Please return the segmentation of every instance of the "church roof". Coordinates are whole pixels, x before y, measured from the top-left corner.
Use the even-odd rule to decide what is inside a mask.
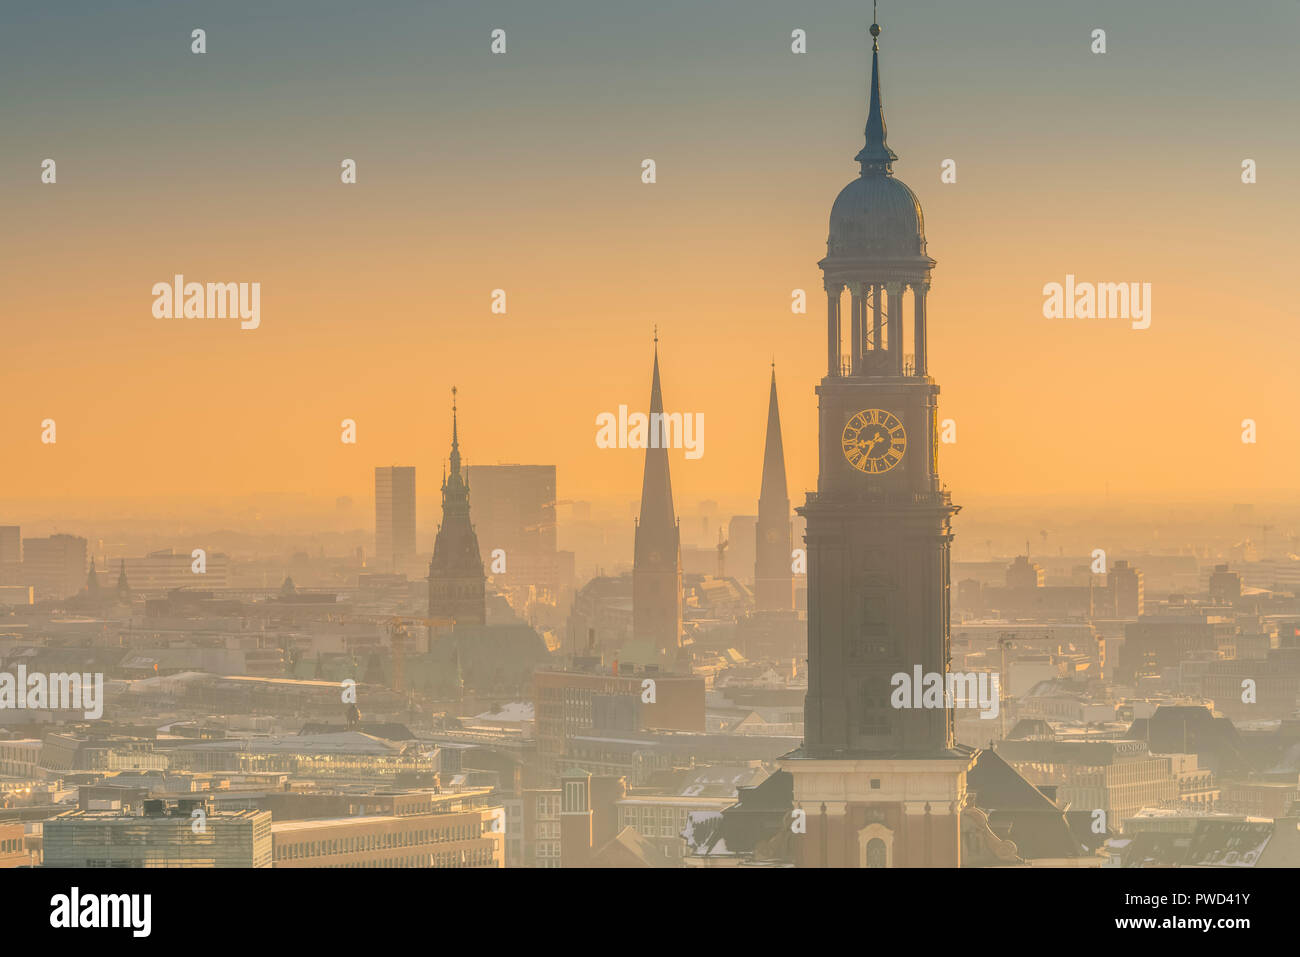
[[[770,387],[766,437],[760,496],[760,511],[764,502],[781,508],[783,520],[788,520],[788,492],[774,366],[773,368]]]
[[[884,116],[879,77],[879,56],[878,37],[882,28],[876,23],[872,23],[871,32],[873,37],[872,50],[872,71],[868,115],[865,130],[865,146],[854,158],[861,164],[862,174],[879,173],[889,174],[892,170],[892,164],[898,157],[887,145],[887,131]]]
[[[1074,835],[1065,815],[1058,807],[993,750],[980,750],[974,767],[967,774],[967,786],[973,805],[987,814],[989,826],[999,838],[1014,842],[1020,858],[1030,859],[1079,857],[1084,849]]]
[[[919,200],[905,184],[893,177],[892,166],[897,156],[887,143],[880,82],[878,38],[880,27],[873,23],[872,74],[864,146],[854,159],[860,164],[860,175],[839,193],[832,207],[828,241],[828,259],[873,260],[924,259],[926,255],[923,214]]]
[[[443,518],[436,535],[434,551],[430,564],[430,577],[484,576],[483,565],[476,533],[470,520],[469,487],[464,477],[458,440],[457,410],[453,397],[453,435],[449,461],[450,469],[442,484]]]
[[[1202,765],[1217,773],[1249,771],[1255,769],[1245,751],[1243,739],[1229,718],[1217,716],[1204,705],[1160,705],[1150,717],[1135,719],[1127,732],[1129,738],[1146,741],[1152,753],[1196,753],[1201,759]]]
[[[635,535],[634,560],[637,565],[658,564],[674,564],[677,560],[679,540],[672,494],[668,455],[660,432],[659,441],[654,438],[654,414],[664,412],[656,336],[655,344],[650,402],[651,428],[651,440],[646,448],[639,519]],[[652,556],[658,556],[657,562],[652,561]]]
[[[673,866],[659,847],[640,834],[629,825],[595,853],[588,863],[588,867],[607,868],[664,868]]]
[[[849,183],[838,195],[832,208],[828,241],[828,256],[840,258],[900,258],[924,256],[926,251],[923,216],[919,200],[906,184],[886,174],[861,177]]]

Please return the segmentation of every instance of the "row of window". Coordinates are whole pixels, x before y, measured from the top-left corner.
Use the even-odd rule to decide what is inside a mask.
[[[537,795],[535,807],[536,816],[540,818],[544,818],[556,816],[560,813],[560,797],[557,793],[553,795]]]
[[[432,855],[426,854],[413,855],[366,862],[353,862],[321,865],[328,869],[369,869],[434,868],[470,868],[494,866],[496,862],[490,849],[479,849],[462,854],[457,852],[452,852]]]
[[[677,837],[684,828],[686,812],[682,812],[679,820],[676,814],[667,809],[663,818],[657,819],[652,809],[639,818],[635,812],[630,811],[624,815],[620,821],[620,827],[629,826],[645,837],[652,838],[656,836],[664,838]]]
[[[14,839],[12,840],[4,840],[0,841],[0,854],[11,854],[20,852],[22,849],[22,839]]]
[[[478,826],[468,825],[439,830],[425,830],[377,835],[361,835],[322,841],[302,841],[275,847],[275,859],[292,859],[359,852],[390,848],[475,839],[489,831],[489,825],[481,821]]]

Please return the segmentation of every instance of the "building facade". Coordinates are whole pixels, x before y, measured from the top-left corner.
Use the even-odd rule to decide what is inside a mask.
[[[404,570],[414,561],[416,553],[416,489],[415,468],[392,466],[375,468],[375,563],[381,571],[392,572]]]
[[[272,827],[274,868],[324,867],[330,868],[500,868],[505,866],[505,811],[500,805],[471,808],[455,812],[407,815],[373,815],[277,822]]]
[[[555,600],[560,588],[560,576],[556,521],[556,468],[552,465],[505,464],[467,467],[467,479],[475,491],[475,525],[485,559],[491,563],[494,551],[504,552],[504,571],[493,570],[493,581],[507,588],[534,587],[538,596]]]
[[[220,589],[229,586],[229,559],[226,554],[209,551],[205,554],[202,574],[195,572],[195,559],[192,552],[178,552],[173,549],[164,549],[139,557],[120,557],[116,559],[118,570],[116,586],[120,597],[125,587],[125,596],[129,599],[132,590],[156,594],[182,588],[195,589]],[[108,562],[104,568],[111,568],[112,562]]]
[[[21,579],[22,553],[21,531],[20,526],[0,526],[0,586],[15,586],[24,584]]]
[[[125,813],[118,809],[70,811],[44,823],[44,866],[49,867],[89,868],[146,867],[195,868],[233,867],[237,868],[270,867],[272,863],[272,837],[271,812],[254,810],[216,811],[197,800],[145,801],[142,814]]]
[[[34,587],[36,600],[62,600],[76,595],[85,585],[88,565],[87,540],[77,536],[58,534],[43,538],[22,539],[21,583]]]
[[[32,853],[26,847],[25,826],[20,820],[11,822],[0,822],[0,869],[28,866],[33,863]]]
[[[538,669],[533,676],[534,709],[539,762],[545,783],[555,783],[574,737],[616,721],[616,716],[625,717],[626,730],[662,730],[700,732],[705,731],[705,683],[703,677],[672,674],[626,674]],[[646,679],[653,681],[654,701],[647,701]],[[602,708],[607,716],[602,722]]]

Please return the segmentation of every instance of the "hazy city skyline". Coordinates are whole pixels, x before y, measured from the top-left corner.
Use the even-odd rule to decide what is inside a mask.
[[[893,869],[898,898],[920,906],[935,896],[928,869],[981,870],[948,895],[966,917],[1000,904],[1013,935],[1058,946],[1063,913],[1075,931],[1263,929],[1286,897],[1258,892],[1269,869],[1300,869],[1300,426],[1294,419],[1291,274],[1300,128],[1278,120],[1295,96],[1297,6],[1265,0],[1253,18],[1208,2],[1022,9],[1022,4],[821,0],[808,10],[769,0],[603,6],[584,0],[440,8],[409,0],[181,9],[159,0],[116,12],[75,0],[68,11],[25,10],[0,37],[0,80],[17,94],[13,135],[0,142],[0,191],[15,198],[0,249],[14,265],[7,340],[18,345],[0,380],[0,599],[0,869],[15,925],[193,938],[194,898],[310,913],[326,878],[362,913],[411,898],[388,869],[711,869],[710,887],[726,889],[726,871]],[[159,868],[296,869],[267,896],[234,882],[157,876]],[[612,896],[597,890],[573,912],[589,937]],[[324,921],[277,921],[300,949]],[[916,936],[906,920],[884,919],[885,934]]]

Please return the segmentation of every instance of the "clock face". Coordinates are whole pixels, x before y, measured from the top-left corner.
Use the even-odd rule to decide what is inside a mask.
[[[855,413],[845,426],[842,435],[842,451],[850,465],[862,472],[870,474],[880,474],[891,470],[900,462],[907,448],[907,437],[902,422],[892,413],[878,409],[869,409]]]

